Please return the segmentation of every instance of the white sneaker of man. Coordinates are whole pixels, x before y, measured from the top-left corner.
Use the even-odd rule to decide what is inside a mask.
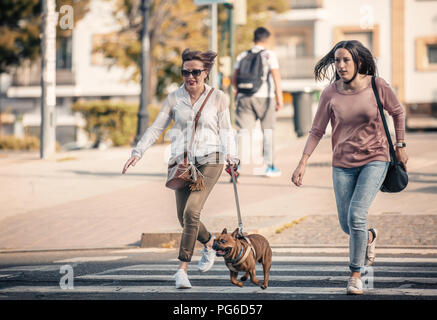
[[[178,269],[178,270],[174,276],[174,277],[176,284],[176,289],[189,289],[192,287],[188,278],[187,274],[184,269]]]

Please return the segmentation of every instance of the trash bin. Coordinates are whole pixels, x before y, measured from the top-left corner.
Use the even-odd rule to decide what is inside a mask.
[[[311,127],[312,121],[312,107],[313,97],[312,92],[300,91],[302,92],[296,92],[292,93],[293,98],[294,116],[293,121],[294,119],[294,125],[295,131],[298,137],[306,135],[309,131]]]

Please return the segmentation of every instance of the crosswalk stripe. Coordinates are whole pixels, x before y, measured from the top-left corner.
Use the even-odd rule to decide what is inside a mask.
[[[273,256],[273,263],[276,262],[340,262],[349,263],[349,257],[345,256],[291,256]],[[378,255],[375,261],[378,263],[437,263],[437,258],[431,257],[427,258],[423,257],[380,257]],[[201,256],[193,256],[191,261],[196,262],[200,261]],[[169,261],[180,261],[177,259],[172,259]]]
[[[21,266],[11,267],[0,269],[0,272],[8,272],[19,271],[36,272],[53,271],[58,270],[59,272],[60,266],[58,265],[36,265],[34,266]]]
[[[349,272],[348,266],[305,265],[300,265],[298,266],[289,264],[287,265],[272,265],[271,271],[292,272]],[[114,272],[135,271],[169,271],[173,272],[178,268],[177,264],[146,264],[142,265],[137,265],[113,269],[104,271],[97,274],[110,274]],[[381,272],[400,273],[436,273],[437,276],[437,267],[425,269],[426,267],[382,266],[372,266],[375,273]],[[217,262],[209,272],[218,271],[223,272],[229,270],[224,264],[220,264],[220,262]],[[198,267],[194,265],[189,265],[189,270],[196,272]],[[258,271],[262,271],[262,265],[258,264],[255,266]]]
[[[57,286],[20,286],[0,289],[0,293],[57,293],[107,293],[135,293],[140,294],[161,293],[174,293],[187,295],[195,293],[205,294],[209,293],[216,294],[259,294],[260,297],[272,294],[287,294],[310,295],[345,295],[346,288],[332,287],[270,287],[264,290],[252,285],[241,288],[234,286],[226,286],[222,287],[218,286],[199,286],[186,290],[181,291],[173,286],[76,286],[72,289],[62,289]],[[371,295],[430,296],[437,296],[437,289],[390,288],[367,289],[366,295]]]
[[[110,261],[119,260],[127,258],[127,256],[99,256],[97,257],[77,257],[54,261],[54,263],[72,263],[77,262],[75,263],[82,262],[105,262]]]
[[[293,247],[283,248],[273,247],[272,250],[273,254],[278,253],[319,253],[324,254],[328,253],[335,254],[344,254],[349,255],[349,248],[323,248],[319,247],[305,248],[297,248]],[[414,254],[418,255],[437,254],[437,249],[407,248],[377,248],[377,255],[386,254]]]
[[[86,275],[84,276],[77,277],[77,279],[92,280],[116,280],[125,281],[148,280],[174,281],[173,275]],[[300,276],[270,275],[269,280],[272,281],[280,281],[284,282],[289,281],[338,281],[347,282],[349,276]],[[409,282],[425,284],[437,284],[437,278],[409,277],[372,277],[372,281],[376,283],[383,282],[395,283],[400,282]],[[227,275],[189,275],[189,280],[229,280],[229,274]],[[264,277],[258,277],[261,282]],[[364,276],[362,280],[366,279]]]

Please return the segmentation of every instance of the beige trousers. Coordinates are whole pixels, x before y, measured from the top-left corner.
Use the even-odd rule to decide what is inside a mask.
[[[217,182],[223,170],[224,164],[219,164],[207,163],[198,167],[204,176],[205,188],[203,191],[190,191],[189,186],[175,191],[178,218],[180,223],[183,228],[178,259],[185,262],[190,262],[193,254],[196,240],[200,241],[202,244],[206,244],[211,238],[211,234],[200,220],[200,214],[207,199],[214,186]]]

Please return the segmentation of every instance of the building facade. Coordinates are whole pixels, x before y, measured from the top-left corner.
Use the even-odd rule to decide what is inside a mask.
[[[56,66],[56,139],[61,145],[70,144],[82,145],[87,143],[87,136],[83,129],[85,121],[80,114],[71,112],[73,103],[79,99],[103,99],[137,101],[140,91],[140,85],[132,80],[133,70],[110,66],[102,55],[94,50],[103,37],[117,31],[117,25],[112,14],[112,2],[97,0],[90,3],[89,11],[74,27],[69,37],[58,39],[57,43]],[[31,64],[24,64],[9,75],[3,79],[4,96],[2,100],[2,111],[7,112],[9,116],[3,116],[2,130],[4,134],[13,134],[18,135],[27,134],[39,136],[39,131],[41,120],[41,89],[40,85],[41,71],[41,61],[36,61]]]
[[[275,15],[271,21],[270,26],[274,33],[276,51],[280,60],[283,90],[287,92],[322,90],[328,83],[315,83],[313,73],[315,63],[339,41],[355,39],[360,41],[371,50],[376,58],[379,75],[391,84],[407,111],[407,127],[413,128],[424,127],[437,127],[437,1],[432,0],[290,0],[290,10],[284,13]]]

